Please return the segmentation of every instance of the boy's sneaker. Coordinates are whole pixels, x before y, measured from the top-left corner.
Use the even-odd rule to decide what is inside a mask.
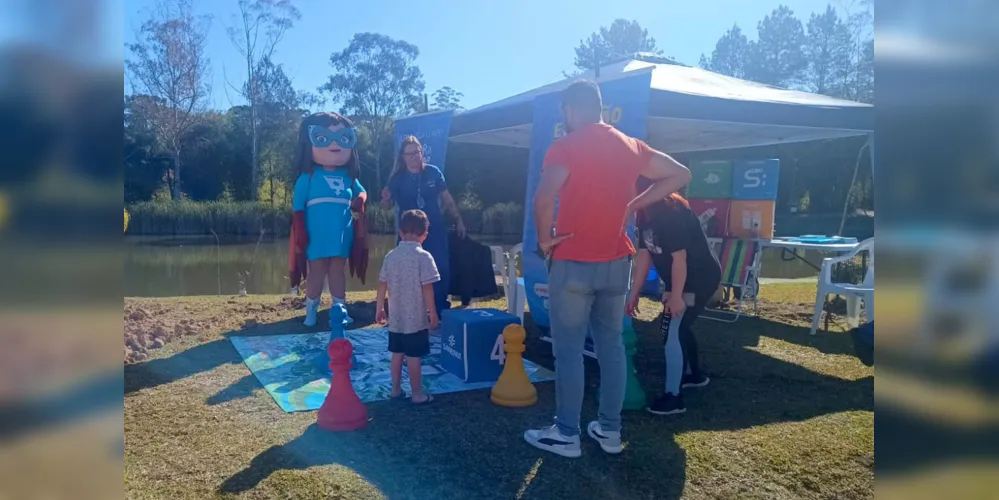
[[[623,448],[620,436],[620,432],[616,431],[604,431],[598,421],[593,421],[588,424],[587,431],[589,436],[599,443],[600,447],[607,453],[612,454],[617,454],[622,452]]]
[[[573,458],[581,457],[581,450],[579,436],[568,436],[562,435],[557,426],[553,425],[542,429],[535,429],[529,430],[524,433],[524,438],[528,443],[537,448],[542,450],[551,452],[564,457]]]
[[[685,407],[683,403],[682,396],[666,393],[646,409],[651,413],[664,416],[667,415],[680,414],[686,411]]]
[[[710,378],[700,372],[695,374],[687,374],[683,375],[681,387],[684,388],[699,388],[707,386],[710,382]]]

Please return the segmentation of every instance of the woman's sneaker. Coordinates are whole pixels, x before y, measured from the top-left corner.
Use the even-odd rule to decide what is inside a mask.
[[[524,439],[530,444],[536,448],[570,458],[577,458],[581,456],[581,450],[579,436],[568,436],[562,435],[557,426],[553,425],[542,429],[535,429],[529,430],[524,433]]]
[[[684,413],[686,409],[683,403],[682,396],[666,393],[646,409],[651,413],[664,416]]]
[[[320,304],[320,299],[314,299],[306,297],[306,317],[303,324],[307,327],[312,327],[316,325],[318,311]]]
[[[600,447],[607,453],[612,454],[617,454],[622,452],[623,448],[620,436],[620,432],[614,431],[604,431],[598,421],[593,421],[588,424],[587,431],[589,436],[599,443]]]
[[[681,387],[684,388],[699,388],[707,386],[711,379],[704,374],[698,373],[696,374],[687,374],[683,375]]]

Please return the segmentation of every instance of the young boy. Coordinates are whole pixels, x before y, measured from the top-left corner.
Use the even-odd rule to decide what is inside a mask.
[[[403,357],[407,359],[408,372],[411,384],[411,401],[415,404],[425,404],[433,401],[432,395],[422,393],[421,358],[429,354],[429,329],[436,329],[440,322],[435,308],[433,284],[441,280],[434,258],[420,245],[427,237],[429,226],[428,216],[422,210],[409,210],[402,214],[399,222],[400,244],[386,255],[381,268],[376,303],[376,320],[382,324],[388,322],[389,337],[388,350],[393,353],[391,364],[392,387],[391,398],[402,397],[401,376]],[[386,314],[385,305],[386,292],[388,294],[390,317]]]

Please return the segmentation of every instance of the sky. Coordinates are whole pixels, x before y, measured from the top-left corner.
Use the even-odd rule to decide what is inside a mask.
[[[12,47],[30,46],[54,53],[63,58],[87,65],[103,67],[113,67],[121,63],[123,52],[122,44],[123,34],[122,24],[124,0],[7,0],[3,5],[3,13],[0,17],[0,50]]]
[[[623,0],[594,2],[558,0],[432,0],[414,1],[380,0],[344,2],[325,0],[298,0],[302,19],[287,33],[273,60],[283,66],[295,89],[313,91],[326,82],[331,70],[328,62],[330,54],[343,49],[355,32],[376,32],[417,45],[421,52],[416,62],[423,72],[427,94],[447,85],[463,93],[462,105],[469,110],[564,78],[562,73],[573,69],[574,49],[582,39],[618,18],[638,21],[656,41],[659,48],[682,63],[696,66],[702,53],[710,54],[718,38],[736,22],[752,40],[755,36],[757,22],[783,2],[805,23],[812,12],[822,12],[830,0],[709,0],[691,1],[661,0]],[[213,70],[213,105],[220,110],[243,102],[225,82],[226,79],[240,87],[246,76],[239,69],[245,65],[225,33],[225,26],[232,24],[237,0],[206,0],[194,2],[199,13],[213,16],[207,51]],[[148,16],[148,9],[156,0],[127,0],[125,7],[122,35],[126,43],[135,39],[134,32]]]

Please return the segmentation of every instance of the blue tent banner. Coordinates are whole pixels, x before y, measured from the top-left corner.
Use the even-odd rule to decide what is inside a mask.
[[[547,270],[544,260],[538,252],[537,235],[535,227],[533,199],[540,180],[543,160],[548,148],[555,139],[565,135],[561,112],[560,93],[556,92],[537,96],[533,102],[533,121],[526,193],[522,267],[527,295],[527,301],[535,324],[546,329],[549,325],[547,294]],[[600,84],[604,105],[604,121],[612,125],[627,135],[641,139],[645,138],[650,93],[651,73],[645,73],[638,76],[613,80]]]
[[[453,111],[448,111],[420,114],[395,120],[395,142],[394,146],[395,156],[399,154],[398,148],[403,138],[410,135],[416,136],[422,144],[425,163],[435,165],[443,172],[445,168],[445,161]]]

